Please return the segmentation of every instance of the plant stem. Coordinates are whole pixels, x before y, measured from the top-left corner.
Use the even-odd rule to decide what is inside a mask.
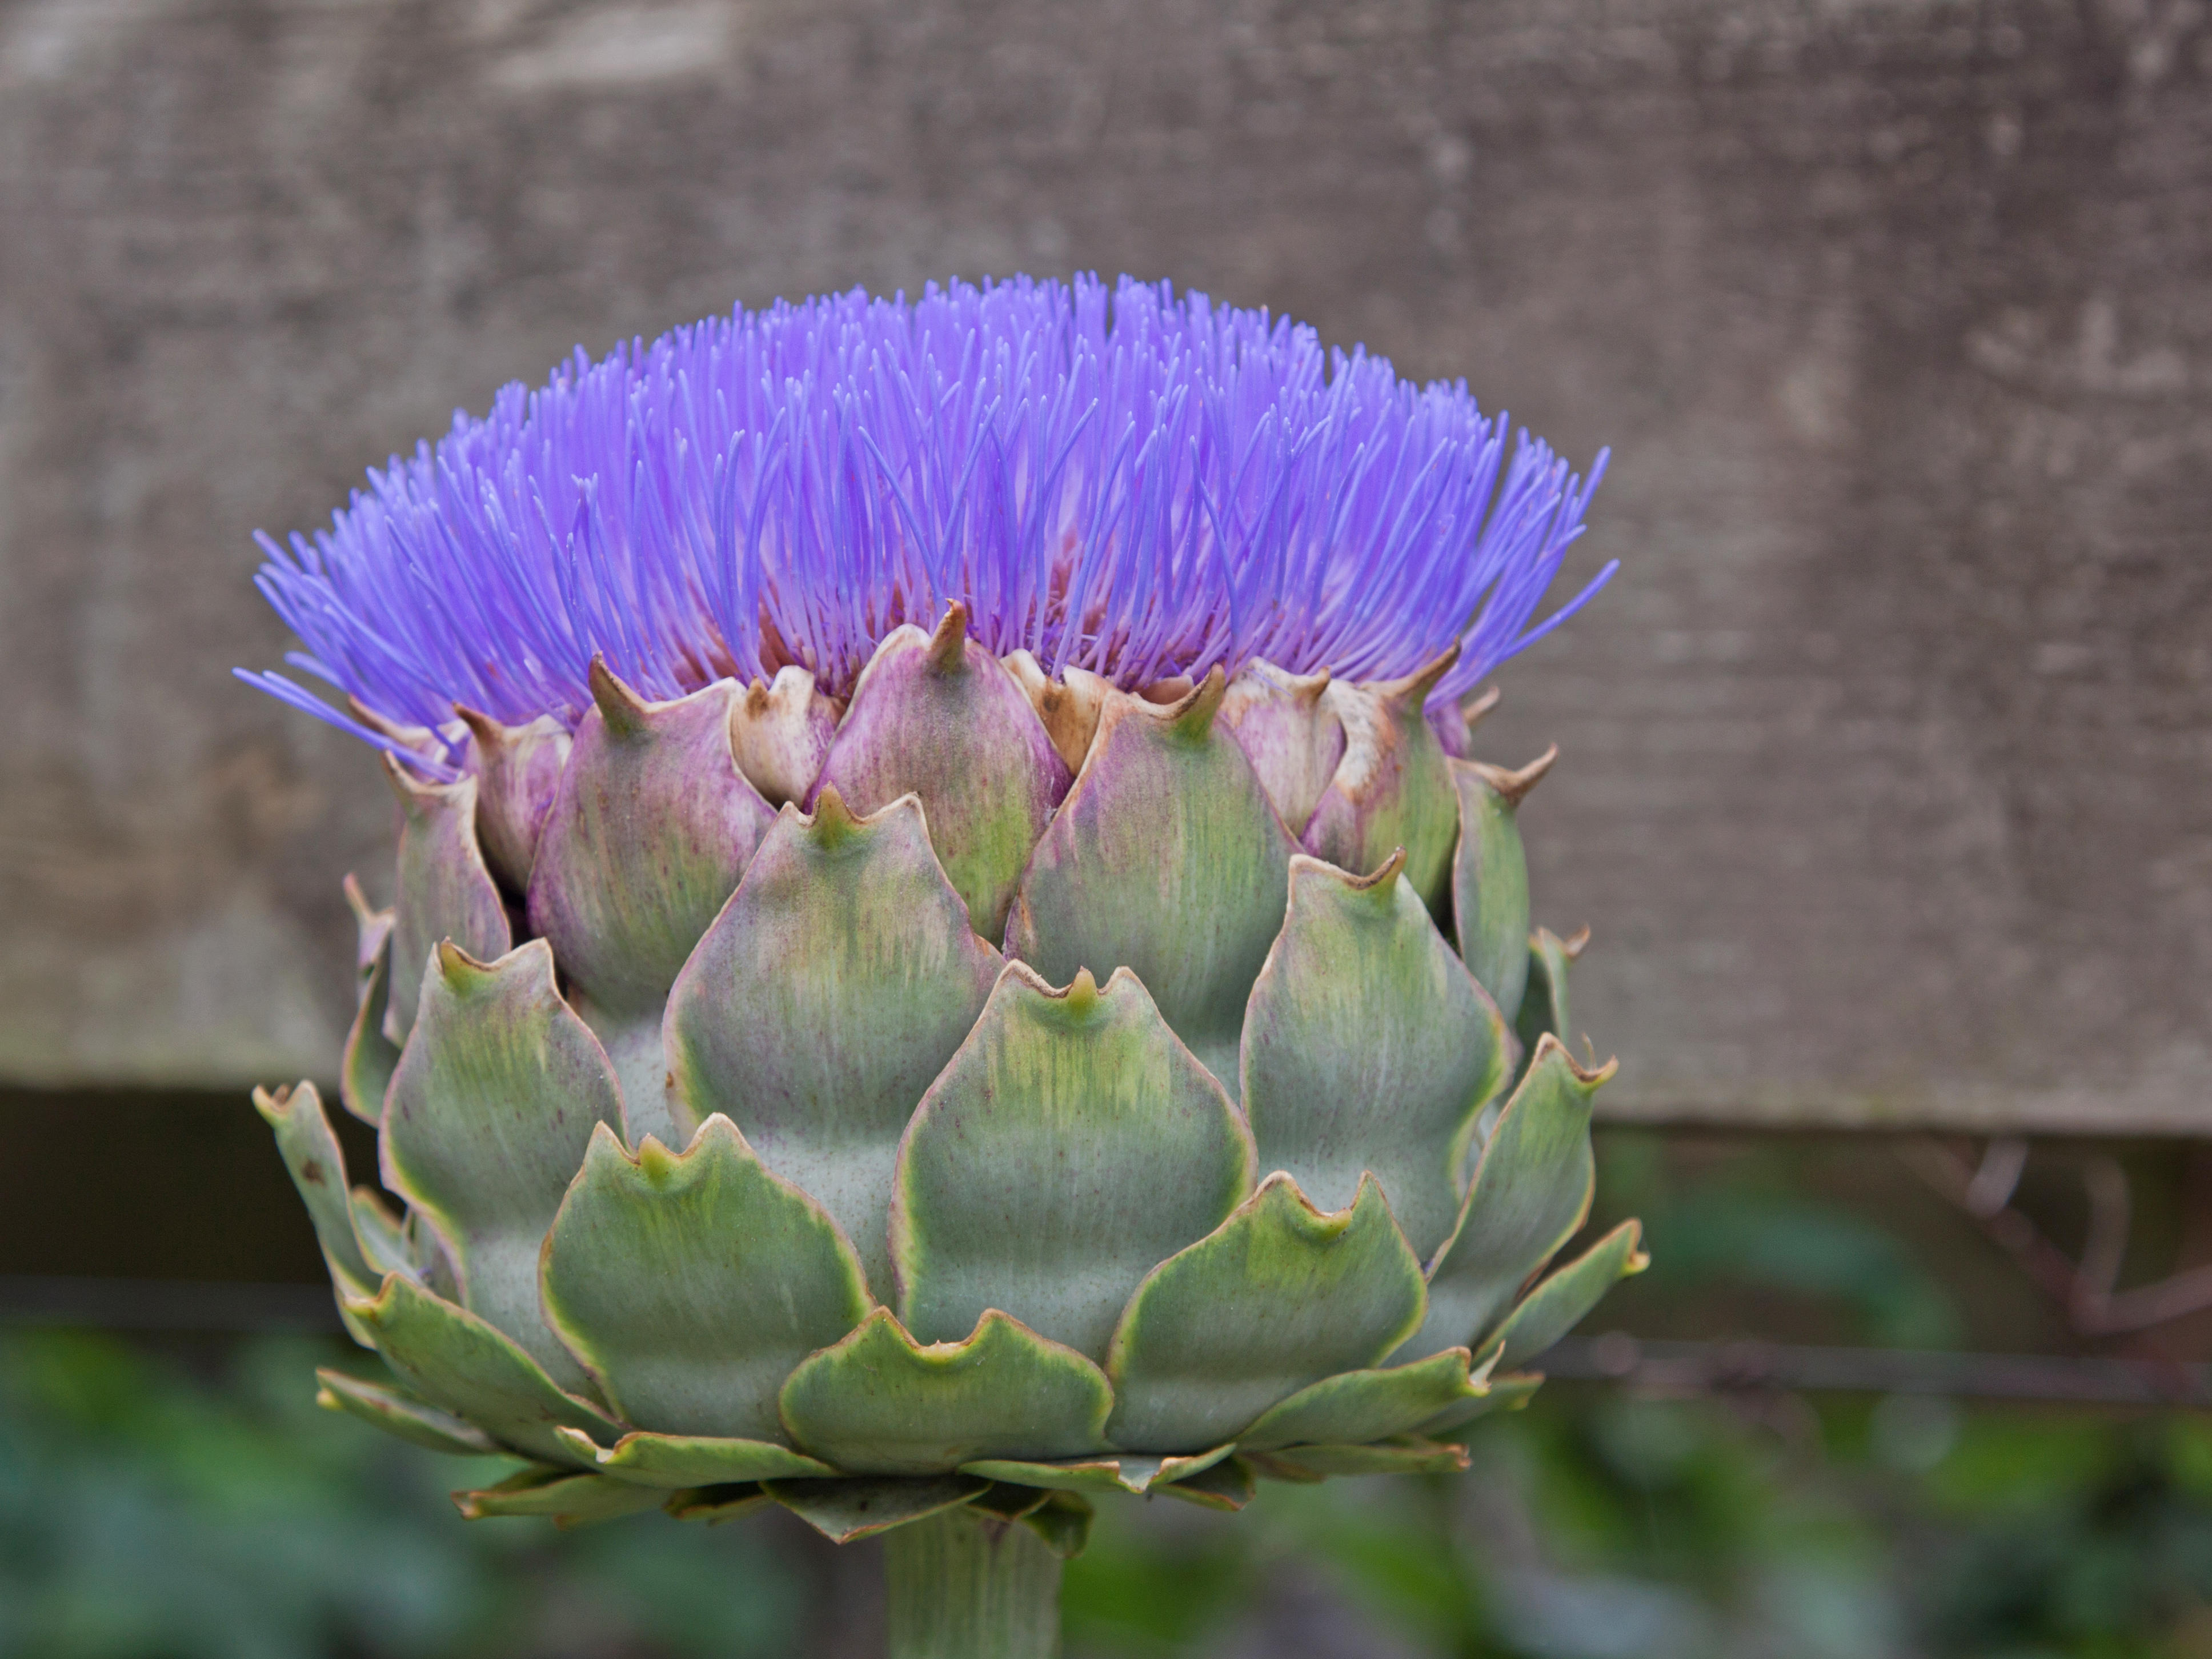
[[[958,1509],[898,1528],[886,1535],[888,1597],[888,1659],[1053,1659],[1059,1652],[1059,1596],[1063,1562],[1030,1528]]]

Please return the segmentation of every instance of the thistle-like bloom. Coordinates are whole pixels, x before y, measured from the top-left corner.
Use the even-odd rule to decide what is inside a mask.
[[[271,552],[260,585],[308,647],[292,660],[347,695],[350,719],[275,675],[247,678],[378,743],[403,810],[393,909],[360,908],[362,999],[342,1067],[345,1105],[380,1128],[382,1195],[353,1188],[313,1089],[259,1097],[317,1224],[349,1329],[390,1363],[397,1388],[326,1373],[326,1401],[430,1444],[518,1453],[532,1466],[465,1509],[584,1518],[657,1504],[701,1516],[775,1498],[844,1538],[951,1509],[1023,1520],[1063,1551],[1080,1541],[1086,1490],[1158,1491],[1234,1508],[1260,1477],[1460,1466],[1462,1425],[1534,1386],[1522,1367],[1642,1261],[1632,1222],[1537,1280],[1588,1215],[1594,1088],[1565,1047],[1568,945],[1531,927],[1515,807],[1551,759],[1512,772],[1468,758],[1470,690],[1583,599],[1534,621],[1590,495],[1549,450],[1481,416],[1462,386],[1407,386],[1378,359],[1326,355],[1310,331],[1155,288],[1018,283],[888,303],[854,295],[711,322],[568,369],[376,475],[325,534]]]
[[[707,321],[591,363],[581,354],[536,392],[510,385],[481,422],[459,415],[447,437],[375,473],[327,532],[266,549],[259,586],[309,647],[291,660],[355,700],[378,724],[442,728],[462,704],[511,726],[549,714],[571,731],[591,704],[586,671],[595,656],[645,697],[671,700],[723,678],[744,683],[802,665],[824,696],[846,698],[880,641],[902,623],[932,629],[951,601],[966,605],[975,641],[1000,658],[1026,650],[1049,678],[1076,668],[1126,690],[1265,659],[1284,672],[1380,681],[1411,675],[1456,642],[1460,656],[1425,693],[1440,712],[1589,599],[1613,567],[1536,627],[1530,620],[1581,527],[1604,457],[1584,485],[1548,447],[1482,414],[1462,385],[1413,387],[1381,359],[1326,352],[1310,328],[1125,280],[1111,296],[1097,281],[932,289],[915,304],[854,294]],[[329,707],[272,674],[255,682],[325,719]]]

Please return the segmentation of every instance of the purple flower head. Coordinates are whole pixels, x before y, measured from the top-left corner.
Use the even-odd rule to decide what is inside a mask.
[[[449,434],[370,475],[326,530],[266,550],[257,586],[306,644],[287,659],[386,723],[440,728],[465,704],[513,726],[548,713],[572,726],[592,703],[586,675],[594,654],[647,697],[674,698],[725,675],[749,680],[796,661],[842,696],[885,633],[965,601],[977,641],[998,654],[1027,647],[1049,673],[1079,665],[1126,687],[1265,658],[1284,669],[1368,679],[1406,675],[1458,641],[1462,654],[1430,694],[1431,707],[1455,699],[1586,603],[1616,567],[1532,626],[1604,467],[1601,453],[1584,483],[1546,445],[1481,412],[1462,383],[1411,386],[1384,359],[1324,349],[1311,328],[1160,286],[1085,279],[930,286],[917,301],[851,293],[709,319],[590,362],[580,349],[538,391],[508,385],[481,420],[458,412]],[[388,740],[279,675],[240,677],[388,748]]]

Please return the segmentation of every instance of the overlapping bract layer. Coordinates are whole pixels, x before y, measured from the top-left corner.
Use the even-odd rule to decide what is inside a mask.
[[[1514,805],[1534,779],[1448,757],[1419,709],[1440,665],[1397,683],[1341,688],[1268,668],[1131,695],[984,651],[955,605],[933,633],[895,629],[825,732],[809,684],[715,686],[653,703],[595,665],[593,708],[566,739],[477,725],[461,735],[470,773],[452,786],[394,778],[405,806],[396,912],[363,915],[362,997],[343,1074],[346,1105],[380,1126],[383,1185],[407,1202],[405,1220],[346,1182],[337,1144],[311,1088],[261,1101],[317,1224],[349,1328],[385,1356],[403,1390],[331,1376],[327,1401],[424,1443],[514,1449],[540,1467],[464,1506],[581,1519],[657,1504],[708,1516],[770,1497],[844,1537],[963,1502],[997,1508],[1067,1544],[1086,1489],[1158,1490],[1233,1508],[1254,1479],[1455,1465],[1461,1425],[1531,1386],[1511,1375],[1641,1262],[1632,1223],[1522,1295],[1587,1217],[1592,1073],[1562,1047],[1567,947],[1529,928]],[[411,999],[394,951],[422,944]]]

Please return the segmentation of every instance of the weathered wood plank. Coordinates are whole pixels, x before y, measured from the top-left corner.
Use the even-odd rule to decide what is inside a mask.
[[[336,873],[381,864],[387,805],[364,757],[224,678],[283,647],[248,590],[252,528],[311,526],[370,461],[563,352],[781,293],[1012,269],[1129,268],[1279,306],[1423,374],[1462,375],[1581,455],[1617,447],[1587,553],[1629,562],[1613,593],[1510,674],[1490,739],[1510,762],[1558,738],[1567,757],[1528,807],[1541,918],[1598,929],[1575,1000],[1600,1045],[1627,1060],[1611,1105],[1634,1116],[2199,1130],[2212,1115],[2212,37],[2195,9],[2162,3],[1529,0],[1516,4],[890,3],[872,0],[578,6],[57,0],[0,12],[0,1075],[26,1081],[222,1082],[331,1069],[349,960]]]

